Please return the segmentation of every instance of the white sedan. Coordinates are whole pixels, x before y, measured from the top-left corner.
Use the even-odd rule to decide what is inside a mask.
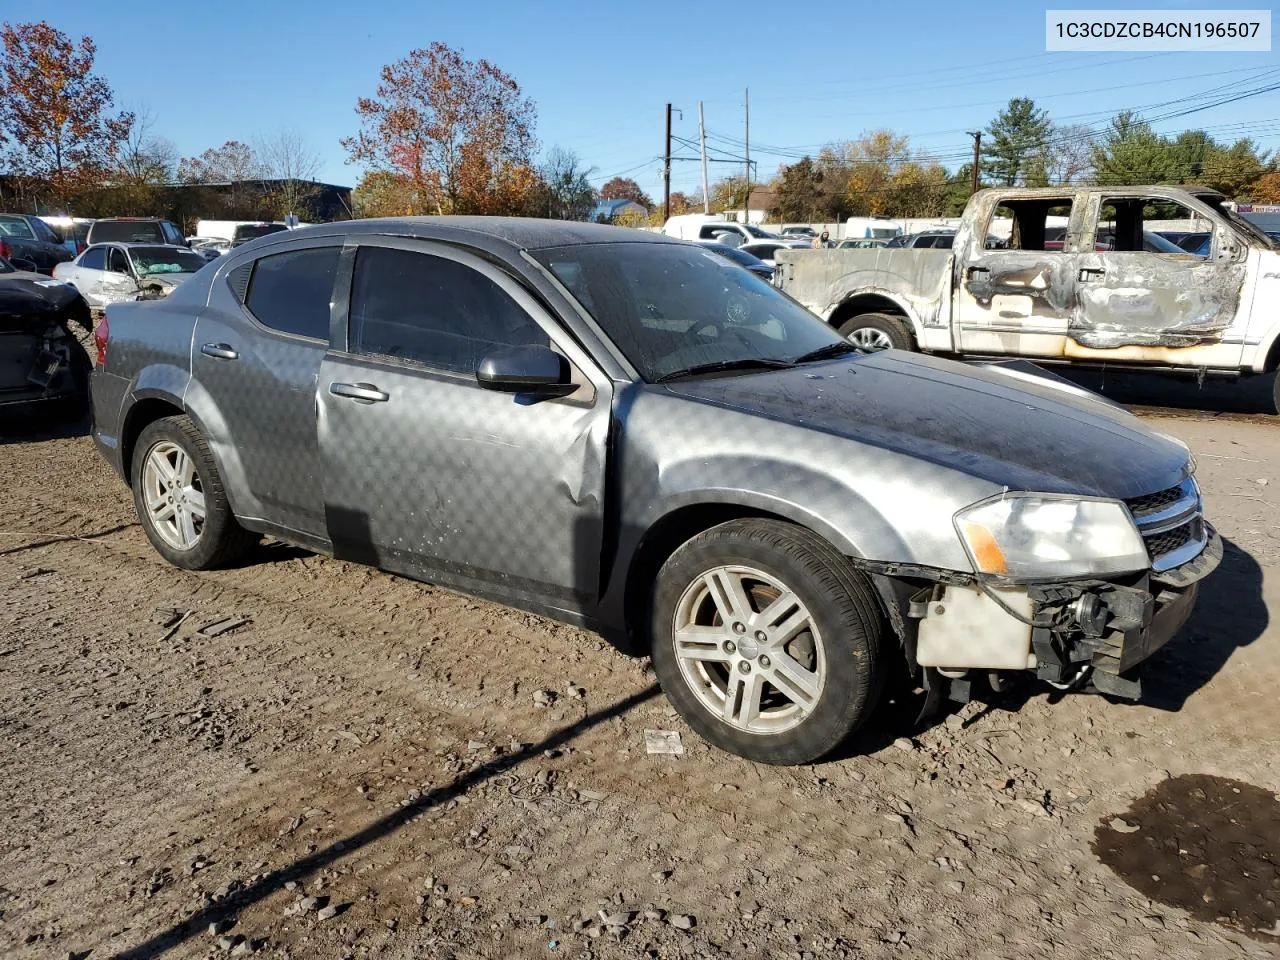
[[[209,262],[205,258],[182,246],[136,243],[100,243],[89,247],[72,262],[60,264],[55,268],[54,278],[74,285],[91,307],[103,307],[110,303],[162,297]]]

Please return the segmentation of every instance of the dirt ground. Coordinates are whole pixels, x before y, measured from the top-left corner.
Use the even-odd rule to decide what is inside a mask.
[[[890,704],[841,760],[789,770],[754,765],[711,749],[681,724],[656,689],[646,665],[575,629],[273,543],[241,568],[199,575],[167,567],[144,540],[127,494],[79,431],[0,444],[0,954],[7,958],[261,955],[292,958],[437,957],[1268,957],[1280,954],[1280,857],[1273,800],[1280,791],[1280,654],[1268,612],[1280,599],[1280,418],[1195,409],[1142,409],[1151,426],[1186,440],[1197,453],[1210,516],[1229,543],[1223,567],[1206,584],[1192,624],[1151,664],[1140,706],[1031,687],[992,704],[970,703],[920,730]],[[684,756],[646,755],[645,729],[680,731]],[[1215,847],[1225,818],[1231,849]]]

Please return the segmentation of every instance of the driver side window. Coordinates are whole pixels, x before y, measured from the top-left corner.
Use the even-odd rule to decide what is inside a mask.
[[[552,345],[548,334],[494,281],[468,266],[447,258],[412,251],[370,246],[361,248],[357,254],[350,306],[350,350],[356,353],[416,361],[433,368],[474,375],[485,355],[503,346]]]
[[[109,272],[125,274],[129,274],[129,266],[127,258],[123,250],[114,247],[109,249],[108,256],[108,266],[107,268]]]

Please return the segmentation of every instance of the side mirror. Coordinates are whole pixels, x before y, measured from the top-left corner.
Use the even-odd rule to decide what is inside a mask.
[[[564,396],[577,388],[571,383],[568,360],[548,347],[539,345],[500,348],[490,353],[482,360],[476,374],[478,383],[484,388],[511,393],[528,393],[543,396]]]
[[[9,261],[14,268],[20,271],[33,272],[39,271],[35,262],[25,258],[16,258]]]

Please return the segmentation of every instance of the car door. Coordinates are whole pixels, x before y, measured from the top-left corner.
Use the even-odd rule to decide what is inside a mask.
[[[224,269],[212,285],[209,301],[197,317],[192,352],[192,382],[187,398],[197,413],[235,493],[238,512],[292,532],[298,540],[325,543],[322,471],[316,437],[316,383],[329,340],[331,302],[341,249],[339,237],[317,237]]]
[[[1072,240],[1085,234],[1085,204],[1076,203],[1073,190],[1056,197],[1035,194],[1026,196],[1006,195],[972,223],[966,239],[955,251],[954,334],[962,352],[973,354],[1010,354],[1024,356],[1060,356],[1071,323],[1079,257]],[[1011,223],[1009,246],[993,250],[985,242],[995,219]],[[1065,226],[1066,245],[1059,245],[1052,237],[1053,227]]]
[[[1201,349],[1197,365],[1231,367],[1240,363],[1249,315],[1248,301],[1242,296],[1248,251],[1225,226],[1216,224],[1208,212],[1170,198],[1122,190],[1092,197],[1089,218],[1094,227],[1093,241],[1079,259],[1073,340],[1086,348],[1111,350],[1128,348],[1126,359],[1178,362],[1178,355],[1139,356],[1137,352],[1149,347],[1214,347],[1211,354]],[[1176,247],[1155,234],[1150,225],[1162,221],[1216,227],[1203,255]]]
[[[70,269],[68,278],[88,303],[92,306],[103,306],[104,302],[101,298],[101,284],[106,272],[107,246],[92,246],[84,252]]]
[[[597,367],[517,281],[480,258],[452,246],[405,239],[366,238],[354,253],[345,344],[325,358],[319,384],[319,435],[324,464],[327,527],[337,555],[484,594],[565,611],[581,611],[598,592],[606,438],[610,419],[611,385]],[[568,358],[576,389],[568,396],[548,399],[485,389],[475,375],[481,359],[497,348],[547,344]]]
[[[110,303],[135,300],[139,292],[139,286],[125,250],[119,246],[111,245],[106,248],[106,269],[100,276],[97,288],[97,295],[100,302],[105,305]]]

